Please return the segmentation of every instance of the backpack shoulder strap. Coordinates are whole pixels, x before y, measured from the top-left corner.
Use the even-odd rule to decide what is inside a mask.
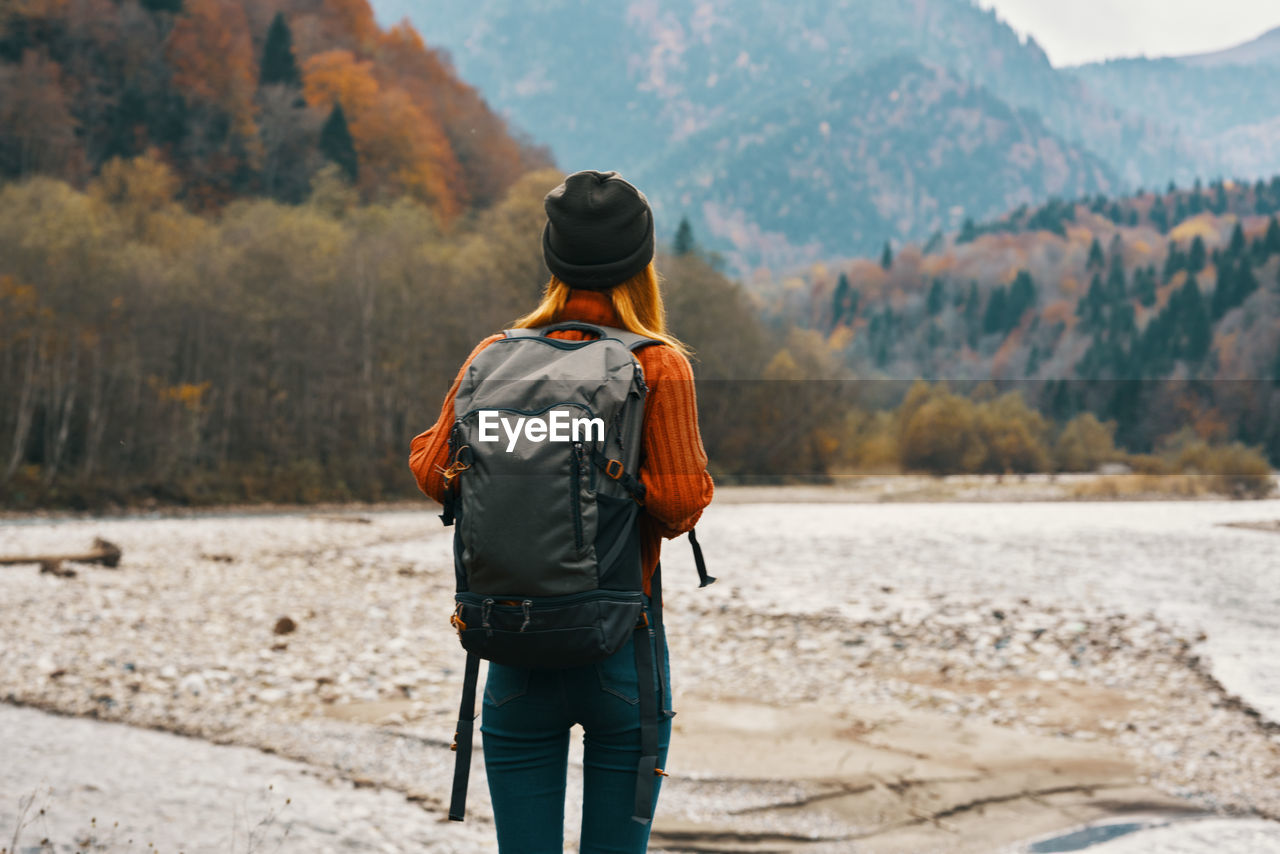
[[[563,330],[575,330],[594,334],[599,338],[610,338],[618,340],[633,353],[644,347],[663,343],[664,342],[622,329],[579,321],[563,321],[558,323],[536,328],[519,328],[503,330],[506,338],[529,338],[544,337],[551,332]]]

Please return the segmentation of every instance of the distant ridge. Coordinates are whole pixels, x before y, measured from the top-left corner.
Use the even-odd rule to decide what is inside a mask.
[[[1280,25],[1251,40],[1232,47],[1217,51],[1181,56],[1173,58],[1187,65],[1207,67],[1227,65],[1280,65]]]

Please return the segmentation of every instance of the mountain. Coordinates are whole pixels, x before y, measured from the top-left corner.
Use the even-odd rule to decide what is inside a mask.
[[[1202,67],[1229,65],[1280,65],[1280,27],[1276,27],[1254,39],[1233,47],[1217,51],[1183,56],[1178,58],[1183,64]]]
[[[1229,50],[1184,57],[1122,59],[1090,64],[1071,69],[1076,78],[1126,113],[1175,130],[1182,137],[1199,141],[1201,165],[1206,174],[1250,177],[1280,172],[1280,27],[1252,41]]]
[[[732,227],[735,233],[772,232],[776,212],[747,208],[719,195],[717,184],[697,195],[704,209],[686,210],[668,186],[690,187],[708,179],[696,171],[710,155],[690,151],[691,141],[715,138],[729,145],[754,145],[761,126],[786,116],[809,125],[794,128],[797,142],[817,129],[815,105],[854,74],[865,84],[887,86],[867,95],[874,100],[892,97],[895,81],[876,64],[902,56],[944,71],[952,86],[984,89],[983,101],[999,113],[1032,110],[1069,164],[1101,158],[1103,171],[1126,186],[1193,178],[1191,164],[1204,162],[1198,143],[1115,107],[1075,76],[1055,70],[1034,40],[1024,40],[994,15],[967,0],[916,0],[894,4],[864,0],[631,0],[608,4],[585,0],[439,0],[427,5],[404,0],[374,0],[383,22],[409,16],[431,44],[448,51],[461,76],[477,86],[507,118],[549,146],[563,169],[616,168],[651,189],[670,234],[685,213],[709,242],[732,252],[728,226],[706,204],[743,211],[746,220]],[[914,189],[880,187],[898,198],[880,206],[895,212],[882,233],[855,222],[835,244],[806,232],[804,217],[785,225],[779,239],[800,255],[817,242],[823,251],[862,252],[884,241],[921,237],[949,220],[920,203]],[[756,198],[784,198],[793,165],[745,160],[725,193],[739,198],[741,185],[751,185]],[[971,164],[977,174],[1001,173],[1012,152],[988,145],[984,123],[975,116],[972,128],[952,127],[960,136],[942,145],[978,153]],[[988,205],[992,193],[959,202],[971,216],[990,216],[1002,208]],[[832,209],[862,206],[867,201],[836,181]],[[1040,201],[1036,188],[1058,180],[1029,166],[1028,199]],[[897,125],[943,126],[924,112],[900,113]],[[910,171],[926,174],[937,166],[915,164]],[[785,263],[788,251],[777,252],[772,263]],[[922,188],[942,200],[946,189]],[[782,138],[770,132],[766,148]]]
[[[883,240],[942,230],[958,230],[965,220],[1054,196],[1076,197],[1110,191],[1118,184],[1104,161],[1067,143],[1046,129],[1034,111],[1014,109],[982,87],[965,82],[946,70],[902,56],[880,61],[803,97],[782,101],[743,117],[725,118],[671,146],[669,153],[650,170],[668,209],[700,212],[711,232],[721,238],[721,252],[737,270],[786,262],[786,266],[837,256],[850,247],[879,247]],[[666,184],[656,180],[659,175],[672,176]]]

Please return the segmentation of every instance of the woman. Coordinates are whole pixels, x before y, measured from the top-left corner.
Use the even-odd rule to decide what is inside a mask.
[[[662,342],[636,351],[648,389],[642,431],[640,479],[646,489],[640,522],[641,556],[647,610],[662,540],[691,530],[714,493],[697,424],[693,376],[684,345],[666,332],[664,307],[653,262],[655,232],[647,198],[615,172],[576,172],[546,196],[543,251],[551,276],[540,304],[514,325],[524,329],[570,320],[625,329]],[[644,852],[651,825],[633,821],[640,742],[639,686],[633,636],[617,653],[596,664],[562,670],[530,670],[489,663],[482,712],[483,750],[501,852],[560,852],[563,848],[563,821],[569,730],[576,723],[584,727],[584,797],[580,847],[581,852]],[[502,334],[483,339],[463,366],[445,398],[437,423],[412,440],[410,465],[421,489],[438,502],[445,498],[449,432],[454,418],[454,398],[470,361]],[[664,763],[670,736],[670,676],[663,635],[659,631],[647,641],[657,647],[647,659],[663,663],[659,689],[667,711],[659,726],[659,768]],[[590,333],[568,329],[549,333],[558,338],[583,341]]]

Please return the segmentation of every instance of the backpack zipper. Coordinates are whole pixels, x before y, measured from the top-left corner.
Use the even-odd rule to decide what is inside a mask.
[[[573,446],[571,501],[574,525],[575,545],[579,553],[584,546],[583,524],[581,508],[581,487],[584,456],[582,442],[575,442]]]

